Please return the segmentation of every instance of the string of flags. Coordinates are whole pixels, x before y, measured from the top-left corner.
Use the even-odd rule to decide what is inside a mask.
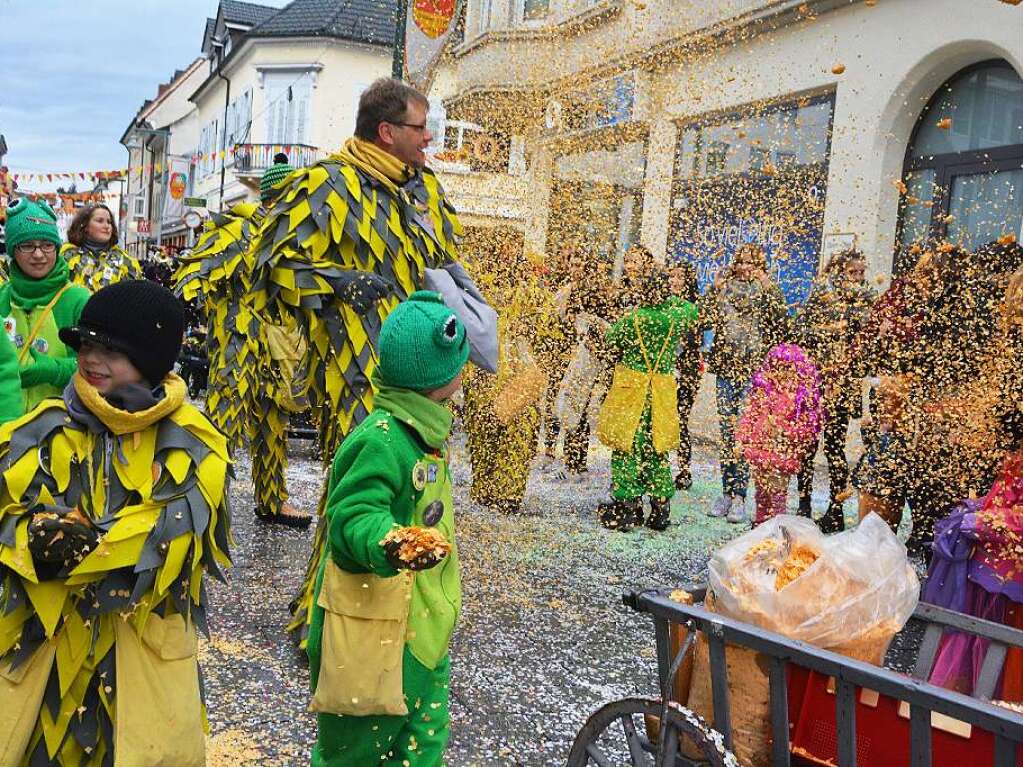
[[[33,181],[54,183],[54,181],[69,180],[73,181],[77,180],[86,181],[115,180],[138,174],[157,175],[169,168],[169,164],[156,162],[144,165],[132,166],[122,169],[103,171],[46,172],[38,173],[8,173],[8,177],[17,182],[29,183]],[[222,161],[239,153],[248,153],[253,145],[236,145],[219,151],[195,154],[187,158],[193,166],[205,161],[217,159]],[[271,155],[279,153],[290,154],[295,146],[283,144],[281,145],[259,145],[259,150],[264,151]],[[0,171],[0,177],[5,175]]]

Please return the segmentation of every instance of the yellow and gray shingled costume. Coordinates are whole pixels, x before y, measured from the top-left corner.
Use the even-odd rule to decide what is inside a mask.
[[[253,245],[255,271],[259,281],[253,287],[257,311],[271,317],[292,316],[308,345],[309,400],[319,423],[321,453],[329,461],[343,439],[372,409],[370,378],[377,361],[375,346],[382,321],[398,302],[422,286],[424,270],[454,260],[461,227],[436,176],[429,169],[406,174],[399,184],[366,167],[345,151],[293,174],[267,216]],[[288,628],[304,639],[315,577],[325,538],[322,498],[319,524],[302,591],[292,604],[293,619]],[[393,295],[360,315],[352,305],[349,282],[351,272],[372,273],[392,283]]]
[[[18,748],[21,765],[45,764],[81,767],[114,765],[115,741],[127,757],[125,718],[139,714],[138,698],[155,677],[138,678],[129,672],[129,645],[162,659],[181,658],[172,678],[193,715],[187,732],[178,731],[174,737],[202,742],[203,715],[197,700],[201,685],[195,653],[196,629],[206,632],[205,572],[222,580],[221,569],[229,565],[230,524],[227,491],[229,460],[224,437],[196,410],[186,403],[158,422],[129,434],[97,433],[69,417],[63,401],[54,399],[0,430],[0,675],[1,717],[21,700],[9,685],[21,674],[39,679],[44,691],[38,709],[27,707],[19,723],[28,743],[2,746],[19,728],[0,733],[0,752]],[[40,510],[77,508],[102,533],[98,546],[76,564],[66,564],[55,574],[35,562],[28,546],[30,516]],[[148,712],[153,723],[174,712]]]
[[[138,260],[116,245],[105,250],[95,251],[66,242],[60,252],[67,262],[71,281],[95,292],[108,285],[127,280],[144,280],[144,273]]]
[[[267,281],[256,277],[251,244],[266,211],[254,204],[243,203],[211,219],[192,253],[184,257],[175,279],[178,292],[188,301],[201,298],[207,315],[207,343],[210,366],[206,406],[207,414],[226,435],[232,452],[249,443],[257,513],[268,516],[279,514],[288,497],[286,485],[288,416],[278,403],[282,381],[278,356],[268,337],[274,330],[272,321],[256,311],[256,286]]]

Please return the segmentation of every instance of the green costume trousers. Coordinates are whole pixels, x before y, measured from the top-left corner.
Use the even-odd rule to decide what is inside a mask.
[[[627,500],[647,496],[655,498],[672,498],[675,493],[674,481],[667,453],[657,453],[654,449],[651,434],[651,410],[649,402],[644,410],[634,438],[633,446],[630,452],[613,451],[611,464],[612,476],[612,496],[619,500]]]
[[[403,688],[409,713],[405,716],[341,716],[326,714],[318,714],[318,738],[313,750],[311,762],[313,767],[441,767],[450,729],[448,706],[450,663],[447,655],[434,670],[428,669],[415,659],[406,645],[403,662]]]

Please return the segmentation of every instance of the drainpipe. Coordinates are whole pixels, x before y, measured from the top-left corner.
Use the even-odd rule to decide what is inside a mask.
[[[226,150],[227,134],[226,129],[231,90],[231,83],[230,79],[224,76],[221,70],[223,52],[224,48],[222,46],[218,55],[218,59],[217,76],[226,83],[226,90],[224,110],[222,125],[223,133],[222,150],[224,154],[221,165],[219,196],[219,210],[223,213],[224,207],[224,194],[227,154]]]

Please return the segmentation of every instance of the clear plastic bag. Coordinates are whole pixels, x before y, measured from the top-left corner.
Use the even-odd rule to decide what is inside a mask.
[[[904,626],[919,600],[920,585],[902,544],[880,517],[871,513],[852,530],[825,537],[810,519],[788,515],[776,517],[721,548],[709,562],[709,581],[718,613],[867,662],[881,664],[892,637]]]

